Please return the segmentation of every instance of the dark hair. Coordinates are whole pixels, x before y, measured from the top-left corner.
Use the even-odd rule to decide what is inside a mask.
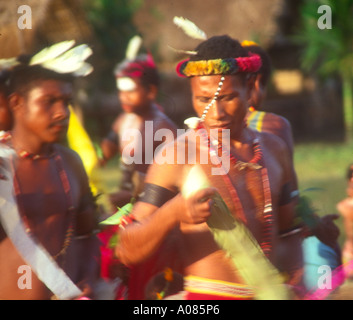
[[[270,78],[272,71],[272,64],[271,59],[267,52],[259,46],[255,45],[251,45],[253,46],[247,46],[245,47],[249,52],[257,54],[261,57],[262,63],[261,67],[260,68],[256,73],[257,74],[261,74],[262,76],[260,80],[261,85],[265,87],[267,84]]]
[[[146,87],[147,87],[150,85],[154,85],[157,87],[159,87],[160,82],[160,78],[158,73],[156,69],[152,68],[148,68],[144,69],[142,77],[140,79],[142,85]]]
[[[17,92],[25,96],[31,89],[35,87],[38,81],[49,80],[56,80],[66,82],[73,83],[74,79],[73,74],[61,74],[48,69],[46,69],[38,65],[33,66],[23,65],[19,65],[14,68],[11,72],[9,78],[8,84],[9,94]]]
[[[0,73],[0,92],[5,94],[7,97],[8,93],[8,81],[10,74],[11,73],[7,70],[1,70]]]
[[[215,59],[221,59],[243,57],[248,57],[248,51],[242,47],[240,43],[237,40],[233,39],[227,35],[223,35],[221,36],[214,36],[208,39],[197,46],[195,50],[198,54],[190,56],[190,61],[208,60]]]
[[[141,85],[147,88],[151,85],[156,85],[154,86],[159,87],[160,83],[160,77],[157,69],[154,64],[155,63],[151,64],[148,60],[148,55],[144,54],[140,54],[142,55],[137,56],[135,60],[125,60],[117,65],[115,71],[115,75],[119,77],[123,77],[125,76],[140,79]],[[133,75],[138,72],[138,76]]]

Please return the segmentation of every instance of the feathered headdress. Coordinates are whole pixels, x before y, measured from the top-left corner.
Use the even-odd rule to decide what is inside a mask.
[[[207,36],[205,32],[199,28],[196,24],[186,18],[180,17],[175,16],[173,19],[174,24],[183,30],[185,34],[194,39],[201,40],[207,40]],[[197,51],[184,50],[180,49],[176,49],[170,46],[169,46],[171,49],[178,53],[180,53],[190,55],[196,55]]]
[[[179,76],[183,77],[187,77],[207,75],[224,75],[235,74],[241,72],[247,72],[252,73],[258,71],[262,64],[260,56],[255,54],[249,54],[249,57],[244,57],[221,59],[204,60],[196,61],[191,61],[188,59],[183,60],[177,65],[176,69]]]
[[[65,74],[69,73],[75,76],[85,76],[92,72],[93,68],[90,64],[84,61],[94,52],[85,44],[83,44],[73,47],[76,41],[71,40],[69,41],[64,41],[43,49],[32,57],[29,62],[29,66],[39,65],[46,69],[51,70],[58,73]]]
[[[115,74],[117,87],[119,90],[126,91],[134,90],[136,88],[136,84],[132,78],[141,78],[152,72],[156,73],[156,65],[152,56],[150,53],[144,54],[138,54],[142,44],[142,38],[137,35],[130,39],[127,47],[125,55],[125,59],[120,63],[116,67],[114,72]]]
[[[115,70],[115,75],[118,79],[118,77],[125,77],[138,78],[142,76],[144,72],[144,69],[148,68],[152,68],[152,69],[156,68],[156,65],[151,54],[145,54],[137,55],[140,49],[142,44],[142,37],[135,35],[129,42],[125,54],[125,58],[122,62],[118,64]]]
[[[9,69],[19,64],[20,62],[16,59],[18,58],[14,57],[12,58],[4,59],[0,59],[0,71],[8,70]]]
[[[257,43],[251,40],[243,40],[241,43],[241,44],[243,47],[254,46],[259,46]]]
[[[25,62],[17,57],[6,59],[0,59],[0,70],[5,69],[9,70],[19,65],[36,66],[40,66],[46,69],[62,74],[71,74],[74,76],[85,76],[93,71],[93,67],[85,61],[93,52],[85,43],[74,47],[75,42],[73,39],[68,41],[63,41],[52,45],[43,49]]]
[[[181,61],[177,66],[176,70],[178,75],[183,77],[187,77],[207,75],[223,75],[234,74],[240,72],[248,72],[250,73],[258,71],[261,66],[261,57],[255,54],[250,54],[249,57],[242,57],[234,58],[205,60],[195,61],[191,61],[188,59]],[[207,34],[194,23],[189,20],[182,17],[174,17],[173,22],[185,32],[185,34],[195,39],[202,40],[207,40]],[[175,50],[178,52],[185,53],[191,55],[197,55],[196,51]]]
[[[182,29],[185,33],[186,34],[192,38],[200,40],[207,40],[207,36],[205,32],[199,28],[196,24],[189,20],[185,18],[181,17],[176,17],[176,15],[173,19],[174,24],[175,24]]]

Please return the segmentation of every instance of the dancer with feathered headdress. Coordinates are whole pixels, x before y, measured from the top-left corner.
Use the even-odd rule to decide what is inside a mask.
[[[144,196],[136,203],[128,220],[120,234],[120,239],[115,251],[118,257],[127,265],[141,262],[151,256],[171,234],[175,237],[183,269],[184,281],[184,299],[292,299],[292,292],[285,284],[281,271],[289,271],[278,264],[279,232],[290,228],[294,223],[294,204],[291,197],[291,160],[284,144],[272,135],[256,132],[246,127],[244,119],[248,109],[248,101],[254,81],[253,74],[261,67],[261,58],[256,54],[251,54],[236,40],[225,35],[211,37],[203,41],[190,53],[190,57],[177,64],[177,74],[190,79],[193,106],[197,116],[189,121],[194,130],[178,138],[170,147],[173,151],[188,154],[187,162],[181,163],[152,165],[147,175]],[[286,244],[286,252],[292,252],[287,257],[292,267],[301,270],[302,258],[299,237],[294,236],[290,245]],[[186,20],[186,27],[193,34],[206,34]],[[185,20],[178,20],[178,27]],[[202,157],[201,152],[205,152],[207,157]]]
[[[25,56],[7,61],[11,70],[8,82],[8,102],[14,119],[11,131],[2,136],[0,147],[2,161],[0,168],[2,175],[0,181],[0,237],[1,241],[0,256],[0,299],[76,299],[88,295],[92,297],[92,287],[97,278],[98,241],[94,234],[97,226],[96,206],[90,189],[86,172],[81,160],[77,154],[59,143],[66,137],[70,113],[69,107],[73,94],[73,82],[76,77],[88,75],[94,68],[85,60],[92,54],[92,50],[85,44],[75,46],[75,41],[64,41],[46,48],[34,55]]]
[[[114,71],[120,104],[122,111],[114,121],[110,132],[102,142],[101,147],[104,158],[104,164],[116,155],[120,157],[119,161],[121,178],[117,183],[116,191],[109,194],[113,213],[118,210],[118,216],[132,206],[131,201],[139,198],[143,190],[144,178],[149,166],[153,161],[154,151],[164,143],[171,142],[176,136],[176,125],[166,115],[161,106],[157,104],[157,98],[160,82],[160,77],[157,66],[151,54],[140,53],[142,45],[142,37],[134,36],[130,41],[126,50],[125,59],[118,64]],[[106,225],[100,236],[104,243],[102,247],[102,276],[106,278],[113,278],[118,274],[122,282],[117,291],[125,293],[123,294],[118,293],[117,298],[143,299],[144,293],[144,286],[155,273],[162,270],[164,266],[158,267],[153,257],[148,262],[133,268],[126,268],[115,258],[111,247],[115,239],[114,235],[118,227],[120,219],[114,219],[114,215],[101,225]],[[166,129],[171,135],[164,141],[155,139],[155,133]]]

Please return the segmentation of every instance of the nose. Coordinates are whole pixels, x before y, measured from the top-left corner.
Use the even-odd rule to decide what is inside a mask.
[[[54,112],[53,115],[53,119],[56,120],[64,120],[68,119],[70,114],[69,105],[66,101],[62,100],[58,100],[55,104]]]
[[[211,108],[212,116],[214,119],[219,120],[225,117],[225,113],[222,101],[216,100]]]
[[[129,93],[125,91],[119,91],[119,99],[122,104],[128,104],[130,99],[129,97]]]

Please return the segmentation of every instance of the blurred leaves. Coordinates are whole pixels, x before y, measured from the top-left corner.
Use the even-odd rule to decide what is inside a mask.
[[[139,9],[142,4],[143,0],[85,0],[85,8],[87,17],[93,28],[97,38],[100,42],[103,48],[103,50],[104,58],[109,60],[112,68],[118,62],[124,58],[127,45],[131,37],[139,33],[138,32],[133,23],[133,14]]]
[[[304,0],[301,9],[301,27],[295,39],[297,43],[303,45],[302,66],[305,70],[314,70],[318,71],[320,75],[324,76],[331,75],[336,72],[349,72],[352,76],[353,72],[353,0]],[[328,5],[332,11],[332,29],[320,29],[318,26],[318,19],[325,13],[318,13],[318,8],[322,5]]]
[[[353,133],[353,29],[353,0],[303,0],[301,8],[301,26],[293,40],[303,47],[302,56],[302,66],[305,71],[315,72],[322,77],[326,77],[339,75],[342,81],[343,87],[344,115],[347,132],[347,137],[351,137]],[[327,5],[331,8],[332,14],[332,29],[320,29],[318,25],[318,21],[320,17],[324,16],[327,12],[318,13],[318,10],[321,5]]]

